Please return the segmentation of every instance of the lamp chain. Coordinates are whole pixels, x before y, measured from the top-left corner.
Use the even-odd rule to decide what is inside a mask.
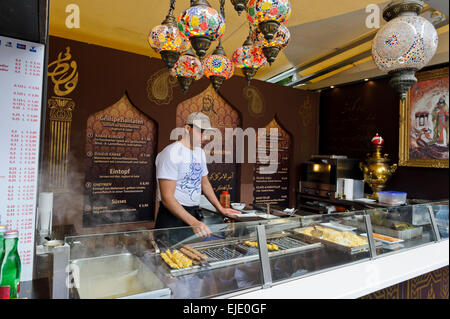
[[[224,9],[225,4],[225,0],[220,0],[220,10],[223,17],[225,23],[225,7]],[[222,47],[222,40],[220,37],[219,42],[219,46]]]
[[[225,0],[220,0],[220,7],[221,13],[225,21],[225,7],[224,9],[225,4]]]

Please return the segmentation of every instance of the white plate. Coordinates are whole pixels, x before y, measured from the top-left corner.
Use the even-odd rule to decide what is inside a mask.
[[[374,240],[379,241],[383,243],[390,244],[390,245],[395,244],[397,244],[402,242],[405,240],[399,239],[396,241],[388,241],[377,238],[374,237]],[[365,233],[363,234],[360,235],[366,237],[367,237],[367,234]],[[394,237],[388,236],[389,237],[393,238]]]
[[[320,225],[337,230],[342,231],[352,231],[357,229],[356,227],[348,226],[335,223],[320,223]]]
[[[359,199],[355,199],[352,201],[357,201],[361,202],[370,203],[376,202],[376,200],[375,199],[361,198]]]

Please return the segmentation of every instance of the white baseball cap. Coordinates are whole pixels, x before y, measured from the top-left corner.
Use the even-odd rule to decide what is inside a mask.
[[[199,112],[192,112],[188,117],[186,121],[186,124],[195,126],[200,129],[205,130],[215,130],[215,129],[211,127],[211,123],[209,118],[206,114]]]

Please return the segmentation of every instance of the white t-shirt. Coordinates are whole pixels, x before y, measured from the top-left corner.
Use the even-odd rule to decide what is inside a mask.
[[[197,206],[200,204],[201,192],[201,177],[208,175],[208,171],[206,163],[206,156],[204,151],[198,147],[192,150],[182,144],[179,140],[169,145],[160,152],[156,158],[156,177],[158,181],[158,200],[161,201],[161,196],[159,184],[159,179],[177,180],[174,196],[179,203],[184,206]]]

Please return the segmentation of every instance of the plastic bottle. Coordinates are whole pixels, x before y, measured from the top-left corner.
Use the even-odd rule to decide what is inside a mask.
[[[225,208],[230,208],[230,195],[228,191],[222,191],[221,195],[220,196],[220,204]]]
[[[20,291],[20,285],[21,263],[20,258],[18,252],[18,240],[19,234],[17,230],[5,232],[4,236],[5,250],[4,257],[0,269],[0,299],[17,299],[19,295]]]

